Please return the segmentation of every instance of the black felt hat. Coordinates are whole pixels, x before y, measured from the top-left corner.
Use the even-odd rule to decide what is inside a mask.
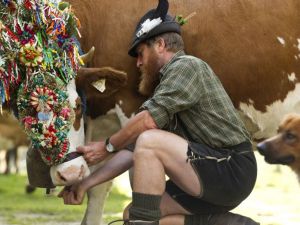
[[[140,20],[138,24],[134,33],[132,44],[128,52],[129,55],[133,57],[137,57],[136,48],[139,44],[147,40],[148,39],[167,32],[175,32],[179,34],[181,33],[180,23],[176,22],[175,18],[167,14],[169,6],[168,0],[159,0],[159,3],[156,9],[152,9],[145,14]]]

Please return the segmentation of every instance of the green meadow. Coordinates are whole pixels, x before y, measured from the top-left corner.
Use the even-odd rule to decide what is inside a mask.
[[[279,166],[266,164],[261,157],[257,154],[258,166],[258,176],[255,188],[249,197],[239,206],[233,211],[248,216],[258,221],[263,225],[300,225],[300,186],[296,176],[287,166]],[[39,189],[31,194],[25,194],[25,186],[27,183],[27,179],[25,175],[0,175],[0,225],[79,225],[84,213],[86,205],[86,200],[81,206],[67,206],[63,204],[62,200],[56,197],[59,191],[59,188],[53,195],[47,196],[44,189]],[[104,220],[105,224],[112,220],[121,218],[123,209],[130,201],[130,189],[127,181],[127,177],[124,177],[115,181],[111,192],[105,204],[104,215]]]
[[[59,188],[52,194],[46,196],[45,189],[38,189],[31,194],[25,194],[25,187],[27,183],[27,177],[19,175],[0,175],[0,225],[8,225],[12,224],[17,225],[72,225],[79,224],[84,214],[86,203],[86,199],[82,205],[76,206],[68,206],[64,205],[62,199],[55,196],[59,193]],[[104,221],[107,222],[115,219],[119,219],[122,215],[121,213],[125,205],[129,203],[130,198],[120,191],[117,186],[114,186],[106,202],[105,206]]]

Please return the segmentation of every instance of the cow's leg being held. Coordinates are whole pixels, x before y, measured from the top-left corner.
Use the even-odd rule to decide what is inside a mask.
[[[81,225],[98,225],[102,224],[103,217],[103,210],[106,197],[107,197],[112,186],[112,181],[108,181],[100,185],[98,185],[93,188],[89,190],[87,194],[88,196],[87,208],[85,212],[84,218],[82,221]]]
[[[109,181],[102,184],[96,186],[88,191],[87,194],[88,199],[87,206],[83,220],[82,219],[81,225],[98,225],[103,223],[103,211],[106,198],[109,194],[113,181]],[[116,114],[111,113],[107,115],[99,117],[95,119],[88,118],[87,121],[88,124],[86,134],[86,142],[98,141],[100,139],[111,135],[120,129],[120,123]],[[99,168],[102,167],[105,162],[94,165],[91,169],[92,172]],[[100,127],[104,127],[107,129],[97,129]]]

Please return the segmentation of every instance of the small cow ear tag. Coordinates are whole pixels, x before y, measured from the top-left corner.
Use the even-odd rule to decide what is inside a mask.
[[[106,79],[99,79],[99,80],[92,83],[92,84],[96,89],[102,93],[106,90]]]

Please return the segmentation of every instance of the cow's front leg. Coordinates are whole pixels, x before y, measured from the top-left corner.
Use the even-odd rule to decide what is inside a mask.
[[[98,225],[103,224],[102,220],[104,205],[105,200],[112,186],[112,181],[108,181],[100,185],[98,185],[93,188],[89,190],[87,194],[88,198],[87,206],[83,220],[81,224],[82,225]]]

